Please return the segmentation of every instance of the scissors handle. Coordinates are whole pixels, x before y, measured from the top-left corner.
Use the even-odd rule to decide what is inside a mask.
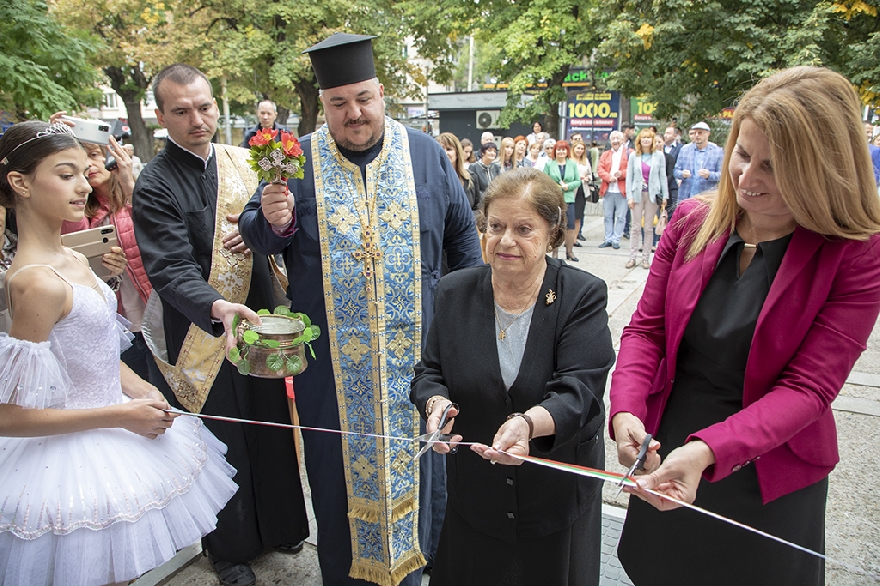
[[[640,450],[632,468],[630,472],[630,476],[635,470],[644,470],[644,466],[648,449],[653,437],[649,432],[646,436],[641,446]]]
[[[642,443],[636,459],[631,467],[629,468],[624,477],[621,478],[618,484],[617,496],[620,494],[625,484],[625,480],[631,477],[636,470],[644,470],[644,466],[648,449],[653,438],[652,434],[648,433]]]
[[[441,432],[445,428],[448,423],[448,416],[450,409],[454,408],[458,409],[458,405],[454,403],[449,403],[444,409],[441,415],[437,430]]]
[[[440,442],[447,442],[452,438],[452,434],[443,434],[442,430],[448,423],[448,413],[451,408],[458,408],[457,404],[451,402],[443,411],[438,427],[434,432],[423,434],[415,439],[426,443],[415,456],[416,460],[430,449],[433,443]],[[453,454],[457,452],[457,446],[452,446],[449,452]]]

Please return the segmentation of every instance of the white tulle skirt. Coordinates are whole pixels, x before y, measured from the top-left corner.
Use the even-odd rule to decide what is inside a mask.
[[[7,586],[69,585],[74,586],[99,585],[130,580],[161,564],[214,529],[217,515],[238,488],[231,479],[236,472],[224,459],[226,447],[194,418],[178,417],[167,432],[153,441],[122,429],[102,429],[48,437],[26,438],[0,438],[0,584]]]

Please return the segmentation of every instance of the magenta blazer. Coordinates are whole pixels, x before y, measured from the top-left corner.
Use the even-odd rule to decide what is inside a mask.
[[[827,238],[798,226],[760,313],[746,366],[742,411],[687,438],[704,440],[715,453],[716,463],[704,471],[704,479],[716,482],[748,464],[755,464],[764,504],[827,477],[838,461],[837,436],[831,405],[865,346],[880,311],[880,234],[864,242]],[[716,266],[727,239],[726,233],[689,262],[685,262],[687,247],[681,236],[695,230],[705,219],[709,206],[694,199],[679,204],[674,222],[666,229],[655,256],[645,289],[630,324],[623,331],[617,367],[612,376],[609,423],[617,412],[630,412],[643,421],[648,432],[656,432],[675,379],[678,348],[691,315]]]

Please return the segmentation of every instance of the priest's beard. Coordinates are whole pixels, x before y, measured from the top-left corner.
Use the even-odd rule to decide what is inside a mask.
[[[357,152],[366,151],[375,145],[381,140],[384,133],[384,118],[377,120],[371,120],[367,121],[361,120],[363,123],[360,128],[369,128],[370,133],[365,142],[354,142],[355,133],[351,133],[347,123],[342,132],[337,136],[331,129],[330,133],[337,145],[347,150]],[[356,140],[363,140],[364,137],[362,133]]]

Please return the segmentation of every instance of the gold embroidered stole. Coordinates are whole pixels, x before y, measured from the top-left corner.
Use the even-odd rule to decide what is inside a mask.
[[[312,150],[318,222],[323,263],[323,287],[341,430],[413,438],[419,434],[419,417],[408,397],[414,365],[421,353],[421,263],[418,207],[406,128],[386,117],[383,149],[366,168],[366,186],[358,166],[342,157],[325,125],[312,135]],[[349,576],[387,586],[395,586],[408,574],[425,564],[418,542],[418,511],[419,465],[413,459],[419,446],[415,443],[354,435],[342,437],[353,559]]]
[[[215,219],[212,260],[208,283],[230,303],[244,303],[249,293],[253,264],[252,256],[231,252],[223,246],[223,238],[238,228],[226,220],[226,215],[240,213],[260,183],[248,164],[249,151],[241,148],[226,145],[214,144],[218,168],[218,190]],[[190,412],[198,413],[204,405],[225,356],[225,336],[216,337],[191,323],[175,365],[167,363],[167,351],[163,357],[151,347],[158,366],[178,400]],[[145,311],[145,322],[150,312],[153,331],[162,331],[155,323],[157,314],[161,325],[161,312],[156,312],[156,305],[161,310],[161,303],[155,290],[148,303],[154,311]]]

